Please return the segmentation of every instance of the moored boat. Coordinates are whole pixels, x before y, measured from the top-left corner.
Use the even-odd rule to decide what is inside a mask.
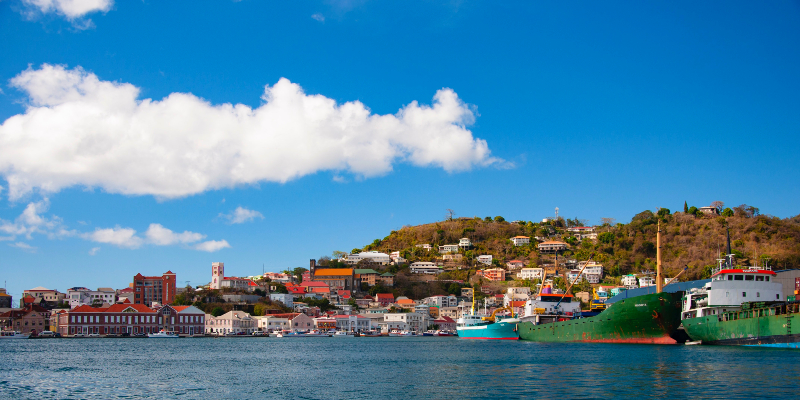
[[[541,342],[594,342],[627,343],[672,344],[678,343],[672,336],[680,324],[680,304],[682,292],[674,293],[663,292],[634,297],[618,301],[596,316],[585,318],[576,318],[563,315],[563,320],[545,321],[537,324],[530,320],[520,322],[518,327],[520,339]]]
[[[712,271],[712,279],[701,288],[694,289],[687,293],[683,300],[684,307],[682,324],[688,336],[694,341],[700,341],[704,344],[758,346],[800,348],[800,304],[793,302],[786,302],[782,292],[782,285],[774,280],[776,274],[768,265],[760,266],[735,266],[734,257],[730,249],[730,241],[728,237],[728,254],[725,259],[719,260],[719,266]]]
[[[148,336],[150,338],[176,338],[180,337],[174,332],[163,330],[158,331],[160,332],[154,333],[149,333]]]
[[[24,333],[24,334],[17,331],[3,330],[5,331],[0,331],[0,339],[26,339],[30,337],[30,333]]]
[[[409,331],[393,329],[394,330],[390,330],[388,335],[391,337],[408,337],[413,336],[413,333]]]

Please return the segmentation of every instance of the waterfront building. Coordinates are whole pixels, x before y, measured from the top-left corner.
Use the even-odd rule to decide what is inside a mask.
[[[442,316],[430,322],[433,325],[437,325],[439,330],[456,331],[456,320],[450,317],[446,316]]]
[[[83,305],[68,311],[58,314],[59,333],[65,336],[80,334],[86,335],[90,334],[107,335],[124,335],[144,334],[157,332],[162,321],[159,321],[157,311],[141,304],[116,304],[106,307],[95,307]]]
[[[487,265],[491,265],[493,260],[493,256],[491,255],[479,255],[477,258],[477,262]]]
[[[337,321],[335,318],[327,317],[314,318],[314,325],[316,329],[324,331],[333,330],[337,329]]]
[[[192,306],[174,306],[166,305],[157,310],[159,325],[160,330],[174,332],[178,334],[188,335],[203,334],[205,325],[205,313],[196,307]]]
[[[456,253],[458,252],[460,248],[458,244],[453,244],[449,245],[443,245],[439,246],[439,253],[442,254],[452,253]]]
[[[17,331],[24,334],[34,332],[38,333],[49,328],[49,311],[35,304],[31,304],[23,308],[10,310],[0,314],[0,330],[8,330]]]
[[[133,277],[134,300],[133,303],[137,304],[152,305],[156,303],[160,305],[167,305],[173,303],[176,292],[176,275],[169,270],[161,276],[144,276],[140,273]]]
[[[428,329],[430,319],[427,314],[422,314],[414,312],[409,312],[407,313],[388,313],[384,315],[384,323],[385,321],[389,330],[393,329],[408,330],[419,332],[422,332]]]
[[[268,315],[260,317],[254,317],[257,321],[257,326],[259,331],[266,332],[271,332],[290,329],[290,321],[288,318],[275,316],[276,315]]]
[[[353,332],[371,330],[371,323],[370,319],[362,315],[345,315],[341,314],[333,316],[334,321],[335,320],[336,324],[335,326],[337,330],[350,331],[355,331]]]
[[[513,242],[514,246],[519,246],[528,245],[530,242],[530,238],[526,236],[516,236],[509,239]]]
[[[314,320],[309,316],[303,313],[299,313],[294,317],[290,319],[290,329],[294,331],[305,331],[313,329],[314,325]]]
[[[432,262],[419,262],[415,262],[411,264],[409,268],[411,273],[432,274],[439,274],[443,269]]]
[[[205,332],[211,334],[252,334],[257,328],[257,322],[247,312],[233,310],[214,318],[211,314],[205,314]]]

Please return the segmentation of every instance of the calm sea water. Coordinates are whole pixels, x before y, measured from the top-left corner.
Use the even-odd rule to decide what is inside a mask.
[[[206,398],[395,399],[418,398],[457,399],[492,398],[714,398],[800,398],[800,351],[733,347],[600,344],[545,344],[525,342],[460,340],[456,338],[266,338],[0,340],[0,399],[54,398],[97,399],[124,398]]]

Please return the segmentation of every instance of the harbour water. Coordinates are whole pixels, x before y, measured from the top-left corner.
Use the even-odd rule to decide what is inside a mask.
[[[102,339],[0,340],[0,399],[56,398],[95,399],[128,398],[206,398],[397,399],[420,398],[455,399],[502,398],[796,398],[800,390],[800,350],[710,346],[557,343],[547,344],[518,341],[490,341],[429,337],[393,338],[286,338],[265,338],[123,339]]]

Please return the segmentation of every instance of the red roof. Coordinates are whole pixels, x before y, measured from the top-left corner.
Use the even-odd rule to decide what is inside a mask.
[[[521,307],[525,306],[526,301],[511,301],[510,304],[513,307]]]
[[[433,321],[436,322],[441,322],[453,323],[457,322],[455,321],[451,318],[447,316],[443,316],[439,318]]]
[[[156,311],[142,304],[115,304],[108,307],[92,307],[88,305],[82,305],[70,311],[71,312],[115,312],[122,312],[128,308],[132,308],[138,312],[156,313]]]
[[[129,298],[125,298],[125,300],[121,303],[124,304],[131,304],[130,300]]]
[[[311,293],[330,293],[330,288],[328,287],[311,287]]]
[[[287,285],[287,290],[292,294],[302,294],[306,293],[306,287],[296,286],[288,287]]]
[[[376,295],[376,299],[380,300],[383,299],[393,300],[394,298],[393,294],[391,293],[377,293]]]

